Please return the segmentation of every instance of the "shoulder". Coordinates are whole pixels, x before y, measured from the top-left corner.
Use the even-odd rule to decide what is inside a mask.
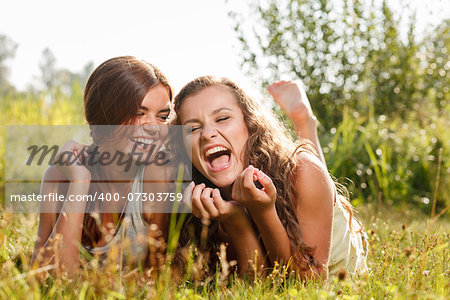
[[[48,167],[44,173],[43,178],[41,185],[40,194],[43,195],[54,193],[65,195],[68,189],[69,185],[69,181],[61,171],[54,165]],[[39,203],[41,212],[52,212],[50,213],[41,213],[41,221],[47,219],[51,220],[52,227],[56,221],[56,213],[58,213],[62,207],[63,203],[59,201],[45,202],[44,201]]]
[[[63,173],[55,166],[57,165],[52,165],[48,167],[44,173],[43,177],[44,181],[63,181],[67,180],[67,179]]]
[[[294,177],[294,183],[297,196],[297,208],[303,211],[308,211],[321,209],[332,208],[335,198],[335,186],[333,181],[328,173],[327,169],[320,160],[319,158],[312,154],[307,152],[301,152],[296,155],[295,159],[297,159],[297,166]]]

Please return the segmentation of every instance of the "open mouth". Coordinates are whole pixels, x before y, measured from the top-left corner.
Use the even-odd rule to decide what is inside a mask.
[[[140,137],[134,137],[129,139],[129,141],[133,143],[138,147],[144,149],[146,149],[153,144],[154,140]]]
[[[230,150],[225,147],[221,146],[217,146],[207,150],[205,153],[205,156],[208,167],[213,171],[220,171],[225,169],[229,167],[231,163],[231,150]]]

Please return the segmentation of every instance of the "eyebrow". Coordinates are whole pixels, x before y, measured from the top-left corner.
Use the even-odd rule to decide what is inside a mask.
[[[166,108],[161,110],[157,113],[159,113],[170,112],[170,108]],[[144,111],[148,111],[149,110],[148,108],[144,106],[141,106],[138,108]]]
[[[224,110],[229,111],[233,111],[232,109],[224,107],[222,107],[217,109],[216,109],[211,112],[210,115],[215,115],[219,113]],[[193,118],[194,119],[190,119],[184,122],[183,124],[196,122],[200,122],[199,119]]]

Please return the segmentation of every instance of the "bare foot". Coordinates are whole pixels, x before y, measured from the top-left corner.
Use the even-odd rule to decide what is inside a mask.
[[[268,86],[267,89],[269,93],[274,99],[277,104],[281,107],[288,117],[293,122],[295,127],[300,127],[310,122],[316,122],[316,118],[313,113],[311,106],[304,90],[299,87],[295,82],[289,81],[277,81]]]

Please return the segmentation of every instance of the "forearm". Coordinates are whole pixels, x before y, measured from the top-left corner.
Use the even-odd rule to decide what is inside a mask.
[[[86,205],[85,201],[66,201],[60,213],[51,234],[43,247],[44,249],[42,254],[41,262],[52,263],[57,263],[60,270],[71,272],[78,269],[79,265],[79,248],[81,241],[85,207]],[[89,183],[84,181],[70,183],[66,196],[66,200],[70,197],[75,197],[79,195],[86,195],[89,191]]]
[[[310,278],[315,276],[318,274],[324,278],[328,277],[321,268],[313,265],[301,264],[297,261],[293,260],[293,255],[290,244],[290,240],[285,228],[281,222],[276,211],[275,207],[274,207],[264,211],[253,213],[252,215],[259,230],[270,262],[273,266],[277,261],[279,264],[286,265],[289,263],[289,268],[295,271],[303,278]]]
[[[247,215],[243,211],[242,215],[236,216],[223,223],[223,225],[229,237],[231,246],[236,257],[239,274],[242,278],[247,272],[253,272],[254,270],[249,269],[249,261],[252,261],[257,270],[261,270],[261,266],[267,267],[267,264],[265,252],[251,223]]]
[[[275,261],[286,264],[289,260],[291,255],[290,245],[290,241],[285,228],[281,222],[276,211],[275,206],[272,208],[258,212],[250,212],[258,228],[270,262],[273,265]]]

